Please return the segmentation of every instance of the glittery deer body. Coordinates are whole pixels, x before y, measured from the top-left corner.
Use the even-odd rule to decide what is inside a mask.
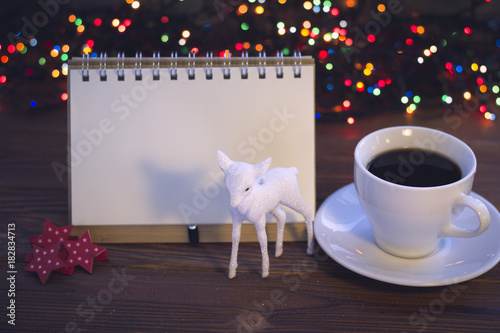
[[[270,213],[276,218],[277,226],[277,234],[275,256],[279,257],[283,251],[283,236],[286,214],[279,206],[281,204],[288,207],[304,216],[307,228],[307,252],[310,256],[313,252],[313,213],[305,203],[300,194],[296,176],[299,172],[295,167],[287,168],[275,168],[268,171],[271,161],[271,157],[255,165],[242,162],[233,162],[223,152],[217,151],[217,158],[219,165],[225,176],[225,183],[230,195],[230,212],[233,222],[231,258],[229,268],[229,278],[234,278],[236,274],[238,249],[241,233],[241,226],[244,221],[249,221],[255,226],[262,254],[262,278],[269,276],[269,259],[267,245],[267,236],[265,228],[266,222],[266,214]]]

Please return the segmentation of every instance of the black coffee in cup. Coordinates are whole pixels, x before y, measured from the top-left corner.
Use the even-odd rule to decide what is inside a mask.
[[[367,168],[371,173],[380,178],[390,182],[406,186],[421,187],[429,187],[445,185],[458,181],[462,178],[462,173],[460,167],[454,162],[441,154],[417,148],[405,148],[385,152],[375,157],[368,163]]]

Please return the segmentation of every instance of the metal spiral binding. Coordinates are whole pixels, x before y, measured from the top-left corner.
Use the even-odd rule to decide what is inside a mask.
[[[248,79],[248,51],[244,51],[242,54],[242,64],[240,68],[241,76],[242,79]]]
[[[135,61],[135,80],[142,80],[142,52],[136,52]]]
[[[122,53],[118,53],[117,60],[117,73],[118,81],[124,81],[125,67],[125,59],[124,52],[120,52]],[[120,58],[121,60],[121,68],[120,65]]]
[[[85,81],[89,81],[89,69],[90,55],[87,53],[82,56],[82,80]],[[85,59],[87,60],[86,63],[86,69],[85,66]]]
[[[224,58],[222,70],[224,79],[230,79],[230,75],[231,59],[231,53],[228,52],[228,56],[226,58],[226,53],[224,53]],[[226,60],[228,61],[226,67]]]
[[[280,53],[278,50],[277,57],[277,63],[275,69],[276,67],[276,77],[279,78],[283,78],[283,70],[284,58],[282,50]]]
[[[296,78],[300,78],[301,76],[302,57],[300,52],[294,51],[294,62],[293,69],[294,77]],[[299,63],[297,67],[297,64],[297,56],[299,59]],[[298,71],[297,69],[298,67]]]
[[[83,81],[90,81],[90,69],[95,70],[99,76],[100,81],[107,81],[107,52],[101,52],[99,59],[91,59],[90,54],[86,53],[82,55],[81,73]],[[248,79],[249,73],[249,67],[256,67],[260,79],[266,79],[267,56],[265,51],[259,52],[258,58],[253,56],[251,60],[248,51],[243,51],[241,55],[241,62],[240,71],[241,79]],[[274,65],[274,57],[270,58],[275,68],[277,78],[284,78],[285,64],[292,67],[294,78],[301,78],[303,61],[301,52],[295,51],[293,57],[293,64],[290,56],[285,59],[283,51],[278,51],[276,57],[276,62]],[[116,72],[118,81],[125,81],[125,68],[132,68],[134,71],[135,80],[139,81],[143,79],[142,72],[143,61],[142,52],[136,52],[135,57],[135,66],[133,66],[133,59],[125,59],[125,52],[118,52],[116,63]],[[231,79],[231,68],[232,54],[224,54],[223,58],[213,59],[213,52],[207,52],[206,55],[205,65],[203,69],[207,80],[212,80],[214,75],[214,66],[221,68],[223,79]],[[186,68],[188,79],[195,80],[196,64],[196,53],[188,53],[187,63],[185,58],[178,59],[177,52],[171,52],[171,58],[169,71],[171,80],[178,80],[179,60],[180,62],[180,68]],[[151,66],[151,71],[153,80],[160,80],[161,62],[160,52],[153,52],[152,58],[145,58],[144,62],[145,68]],[[307,66],[311,62],[311,57],[306,57],[304,61]],[[78,62],[74,65],[78,66]]]
[[[170,76],[171,80],[177,80],[177,52],[172,52],[171,55],[171,62],[170,71]],[[175,62],[174,64],[174,60],[175,58]]]
[[[211,80],[213,77],[213,52],[207,52],[206,57],[206,65],[204,71],[205,71],[205,75],[207,80]]]
[[[152,70],[153,80],[159,80],[160,78],[160,53],[159,51],[153,53]]]
[[[259,60],[258,71],[259,77],[260,79],[264,79],[266,77],[265,73],[266,67],[266,53],[265,51],[263,52],[259,52]]]
[[[194,80],[195,78],[195,59],[196,53],[194,52],[188,54],[188,63],[187,67],[188,79],[190,80]],[[192,62],[191,60],[192,58]]]
[[[107,80],[106,65],[106,61],[107,55],[106,51],[103,55],[102,51],[100,55],[99,71],[100,81],[105,81]]]

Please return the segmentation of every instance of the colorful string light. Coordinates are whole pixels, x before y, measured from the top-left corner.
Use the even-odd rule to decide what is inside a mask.
[[[0,69],[18,63],[17,58],[29,52],[39,52],[34,58],[34,62],[24,69],[24,75],[31,76],[39,71],[48,72],[55,80],[67,75],[69,55],[88,54],[93,58],[99,57],[95,50],[107,49],[99,35],[122,34],[128,38],[141,29],[156,36],[152,42],[156,48],[178,46],[181,56],[191,52],[197,53],[205,49],[201,42],[217,32],[212,30],[235,21],[241,36],[227,44],[221,44],[220,55],[224,56],[230,52],[273,52],[274,48],[282,50],[284,55],[291,55],[290,50],[301,48],[303,54],[313,54],[318,62],[317,70],[322,81],[317,87],[330,95],[333,101],[330,109],[334,112],[354,113],[360,109],[359,105],[375,98],[391,99],[397,86],[389,86],[397,73],[381,61],[370,47],[387,49],[391,48],[396,61],[408,62],[417,73],[422,67],[422,72],[428,73],[429,65],[440,62],[439,72],[428,74],[440,76],[443,83],[451,87],[443,90],[441,101],[446,105],[470,100],[492,98],[487,102],[481,102],[488,110],[479,111],[488,120],[495,120],[494,108],[500,107],[500,88],[484,78],[497,74],[491,64],[477,56],[453,57],[446,48],[461,38],[469,38],[480,32],[475,26],[457,27],[453,34],[438,36],[433,25],[417,15],[412,16],[411,21],[403,24],[402,33],[392,34],[393,30],[399,28],[395,21],[388,25],[383,25],[375,19],[380,29],[356,21],[350,16],[351,8],[359,7],[357,0],[347,0],[336,8],[331,0],[305,0],[295,7],[285,0],[278,0],[279,6],[271,6],[268,0],[250,0],[225,8],[219,23],[210,23],[201,28],[188,22],[182,22],[161,13],[145,22],[132,21],[137,15],[115,14],[117,17],[104,16],[89,18],[76,12],[68,14],[63,31],[74,33],[70,38],[52,41],[44,39],[42,34],[11,44],[0,45]],[[400,101],[409,116],[417,111],[421,98],[412,92],[416,82],[402,82],[413,89],[402,94]],[[380,18],[388,17],[390,9],[388,3],[380,1],[370,5],[367,12]],[[130,12],[152,10],[136,0],[124,0]],[[299,11],[303,19],[297,22],[283,13],[292,10]],[[497,36],[491,43],[496,52],[500,51],[500,40]],[[7,82],[6,72],[0,71],[0,83],[4,86]],[[75,35],[79,38],[80,44],[72,45]],[[67,101],[67,95],[61,94],[59,99]],[[347,59],[350,51],[353,59]],[[465,50],[472,55],[474,50]],[[319,112],[315,117],[322,118]],[[461,86],[457,93],[458,82]]]

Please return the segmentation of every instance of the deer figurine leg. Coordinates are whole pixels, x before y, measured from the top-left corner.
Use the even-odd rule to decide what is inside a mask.
[[[306,253],[311,256],[314,252],[313,230],[313,214],[311,210],[307,207],[306,207],[308,211],[304,216],[306,220],[307,238],[308,248],[307,246],[307,251]]]
[[[307,251],[306,251],[308,255],[312,255],[314,252],[313,229],[313,213],[311,209],[307,206],[301,197],[298,198],[293,205],[283,202],[284,205],[292,209],[301,214],[304,218],[306,222],[307,238]]]
[[[240,240],[241,232],[242,221],[239,219],[233,217],[233,221],[232,242],[232,248],[229,268],[229,272],[228,276],[230,279],[234,278],[236,274],[237,264],[237,260],[239,244]]]
[[[276,242],[275,257],[279,257],[282,255],[283,251],[283,237],[284,229],[286,218],[286,214],[278,205],[277,207],[269,212],[276,218],[277,228],[277,235]]]
[[[257,232],[258,240],[260,245],[262,256],[262,278],[266,278],[269,274],[269,258],[267,244],[268,240],[267,239],[267,235],[265,227],[266,223],[266,219],[264,214],[259,220],[254,223]]]
[[[306,222],[307,238],[307,249],[306,253],[311,256],[314,252],[313,231],[313,214],[310,208],[303,204],[303,205],[299,207],[300,208],[295,210],[297,211],[304,216]]]

